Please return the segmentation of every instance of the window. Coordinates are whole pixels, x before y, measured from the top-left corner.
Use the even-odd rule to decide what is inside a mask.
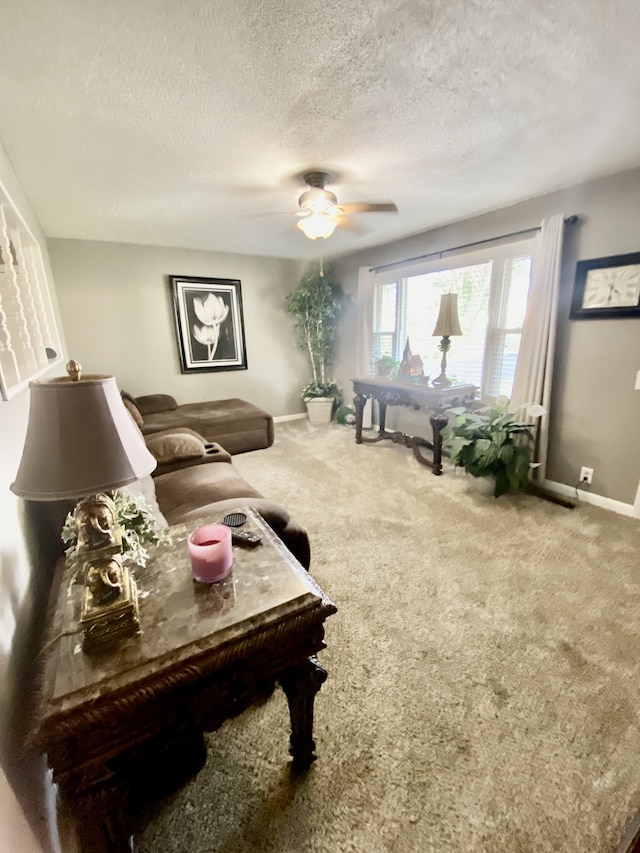
[[[473,383],[479,387],[483,397],[511,396],[527,302],[531,268],[530,241],[516,245],[495,247],[490,250],[426,264],[391,280],[389,271],[377,277],[374,288],[372,338],[372,363],[382,355],[391,355],[400,361],[407,339],[413,354],[421,355],[426,375],[438,376],[441,356],[438,346],[441,339],[432,335],[438,315],[440,296],[448,292],[457,292],[459,317],[463,335],[451,338],[451,348],[447,356],[447,374],[452,381]]]

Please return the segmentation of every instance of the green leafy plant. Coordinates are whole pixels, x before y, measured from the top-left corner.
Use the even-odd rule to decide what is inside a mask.
[[[491,475],[495,477],[495,496],[499,497],[510,489],[524,489],[528,488],[534,439],[530,423],[516,420],[514,414],[508,411],[507,404],[498,402],[495,406],[472,412],[463,411],[457,414],[455,423],[442,429],[443,446],[454,462],[476,478]],[[537,417],[545,411],[542,407],[529,405],[526,409],[530,417]]]
[[[343,406],[339,406],[336,412],[336,421],[341,424],[346,425],[353,425],[356,421],[356,417],[354,409],[348,406],[344,405]]]
[[[393,378],[398,375],[399,363],[393,356],[383,355],[375,360],[375,366],[379,375],[384,376],[390,376]]]
[[[316,263],[303,275],[296,289],[286,297],[286,311],[294,318],[298,339],[298,347],[308,355],[313,380],[302,389],[302,397],[333,396],[339,403],[342,392],[334,378],[330,377],[330,369],[334,363],[337,351],[339,322],[349,302],[349,298],[336,278],[331,268],[321,269],[320,265]]]
[[[303,399],[307,399],[316,397],[333,397],[336,403],[340,404],[342,400],[342,390],[338,384],[334,381],[324,383],[312,381],[303,387],[301,394]]]
[[[159,529],[151,510],[142,497],[133,497],[117,490],[114,494],[115,511],[115,519],[121,530],[123,557],[140,566],[146,565],[149,555],[145,545],[154,545],[170,541],[170,535],[167,529]],[[77,538],[73,513],[68,513],[61,534],[62,541],[67,546],[65,553],[70,556],[75,550]]]

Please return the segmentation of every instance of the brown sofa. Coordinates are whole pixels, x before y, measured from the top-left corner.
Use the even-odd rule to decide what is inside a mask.
[[[160,524],[167,523],[171,525],[186,522],[194,522],[208,515],[219,516],[248,505],[255,508],[303,566],[308,569],[310,564],[310,547],[307,532],[290,517],[288,510],[280,503],[266,499],[237,472],[232,463],[230,454],[217,443],[207,442],[193,430],[185,428],[177,433],[167,429],[161,434],[145,435],[145,442],[159,463],[152,476],[141,482],[139,490],[156,513]]]
[[[206,441],[218,443],[232,455],[271,446],[274,439],[274,426],[272,416],[264,410],[246,401],[237,398],[179,405],[171,395],[163,394],[144,395],[135,398],[123,393],[123,398],[137,407],[138,417],[134,414],[142,432],[146,436],[170,429],[181,428],[190,428],[200,434]]]

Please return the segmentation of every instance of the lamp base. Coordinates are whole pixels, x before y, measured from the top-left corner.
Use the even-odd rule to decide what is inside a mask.
[[[437,388],[443,388],[451,386],[453,384],[444,373],[442,373],[432,381],[432,385]]]
[[[446,375],[447,355],[450,348],[450,338],[448,335],[444,335],[438,347],[442,353],[441,366],[440,375],[432,381],[432,385],[437,388],[444,388],[453,385]]]
[[[84,631],[83,648],[85,652],[98,651],[109,647],[124,637],[129,637],[139,633],[140,627],[138,610],[137,587],[127,567],[122,566],[122,590],[115,600],[96,605],[93,595],[89,588],[85,587],[81,619],[81,625]]]

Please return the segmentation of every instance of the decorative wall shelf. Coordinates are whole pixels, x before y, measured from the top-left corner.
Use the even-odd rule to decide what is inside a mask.
[[[40,246],[8,194],[0,183],[0,393],[3,400],[9,400],[27,386],[29,382],[48,371],[50,367],[62,360],[62,348],[51,297],[51,293]]]

